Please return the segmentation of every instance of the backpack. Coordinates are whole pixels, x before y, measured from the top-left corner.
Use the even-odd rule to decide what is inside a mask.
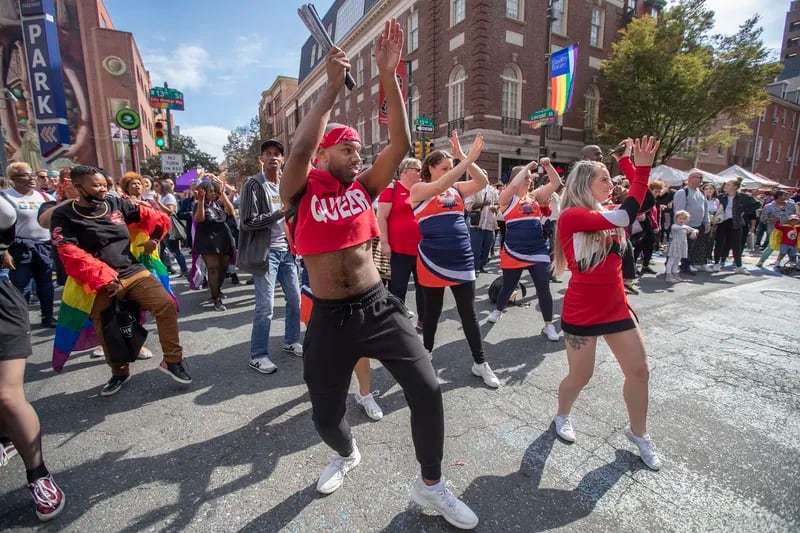
[[[488,295],[491,302],[496,304],[498,297],[503,286],[503,276],[498,276],[490,285],[488,289]],[[512,292],[509,298],[509,304],[514,304],[526,296],[527,290],[523,283],[519,282],[516,290]]]

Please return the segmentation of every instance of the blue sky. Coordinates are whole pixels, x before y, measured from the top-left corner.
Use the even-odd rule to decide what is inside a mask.
[[[297,0],[158,0],[104,0],[116,29],[133,32],[154,86],[165,82],[184,93],[186,111],[174,112],[182,133],[194,137],[202,149],[222,160],[221,149],[231,128],[245,124],[257,113],[261,92],[269,88],[278,75],[297,76],[300,48],[309,35],[295,11],[305,2]],[[741,22],[756,12],[761,13],[765,45],[779,50],[788,0],[707,0],[707,5],[717,12],[717,32],[734,33]],[[329,8],[334,0],[316,0],[315,5],[322,16]]]
[[[174,112],[182,133],[195,137],[201,148],[222,160],[221,149],[231,128],[245,124],[257,113],[261,92],[269,88],[278,75],[298,76],[300,48],[309,34],[296,12],[303,1],[281,0],[230,0],[158,1],[104,0],[116,30],[133,32],[153,85],[160,85],[165,82],[184,93],[185,111]],[[317,0],[314,4],[322,15],[331,6],[333,0]]]

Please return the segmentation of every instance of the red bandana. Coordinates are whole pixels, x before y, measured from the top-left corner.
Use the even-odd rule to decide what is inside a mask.
[[[326,148],[344,142],[354,141],[355,142],[361,143],[361,140],[357,131],[351,127],[341,126],[343,127],[334,128],[324,136],[319,146],[321,148]]]

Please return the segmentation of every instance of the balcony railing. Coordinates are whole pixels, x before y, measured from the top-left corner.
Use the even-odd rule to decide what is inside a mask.
[[[502,117],[502,133],[512,135],[520,135],[521,120],[517,118],[507,117]]]
[[[547,125],[545,134],[547,140],[556,141],[562,141],[562,126],[558,125]]]
[[[448,135],[454,130],[460,133],[463,133],[464,127],[464,117],[448,121]]]

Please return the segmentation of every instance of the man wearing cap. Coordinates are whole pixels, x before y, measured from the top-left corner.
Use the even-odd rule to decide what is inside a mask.
[[[327,495],[339,489],[350,471],[359,465],[362,458],[344,415],[351,375],[356,362],[363,357],[377,358],[400,384],[411,411],[412,440],[421,469],[410,496],[419,505],[436,508],[448,522],[466,530],[476,527],[479,518],[449,490],[442,475],[444,425],[441,389],[427,354],[406,314],[405,304],[385,290],[372,257],[372,241],[380,234],[372,203],[389,184],[411,145],[404,102],[395,74],[403,48],[403,32],[396,18],[386,22],[382,33],[375,41],[373,52],[386,99],[389,141],[368,170],[361,171],[359,132],[342,124],[326,124],[343,86],[350,63],[344,51],[333,46],[326,57],[327,84],[298,127],[280,185],[280,193],[289,214],[290,234],[298,254],[303,256],[313,294],[313,306],[304,342],[304,379],[309,389],[313,422],[323,441],[337,453],[317,480],[317,491]],[[316,154],[317,164],[311,164]]]
[[[262,167],[262,172],[247,179],[242,188],[240,199],[240,226],[238,268],[253,275],[255,294],[255,308],[252,327],[249,366],[259,372],[267,374],[275,371],[277,367],[269,358],[269,339],[274,306],[274,292],[276,281],[281,284],[286,301],[285,324],[283,351],[302,357],[303,352],[300,340],[300,293],[295,260],[289,248],[285,233],[283,204],[280,197],[279,188],[284,152],[282,144],[273,138],[262,143],[259,160]]]

